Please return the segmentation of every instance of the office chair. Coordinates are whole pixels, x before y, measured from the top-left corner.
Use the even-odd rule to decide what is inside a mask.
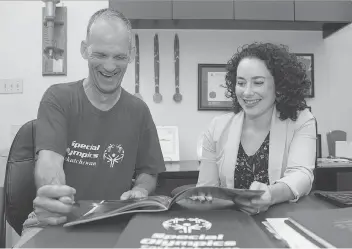
[[[316,154],[316,158],[322,158],[322,147],[321,138],[321,134],[317,134],[317,142],[316,146],[317,146]]]
[[[35,155],[35,125],[36,121],[32,120],[24,124],[17,133],[12,143],[9,153],[6,168],[4,187],[0,212],[0,237],[0,247],[5,248],[6,232],[6,220],[12,228],[21,236],[22,226],[29,214],[33,209],[33,201],[36,195],[36,189],[34,179]]]
[[[327,134],[327,142],[328,146],[329,156],[335,157],[336,153],[335,152],[335,142],[338,141],[346,141],[347,139],[347,134],[345,131],[339,130],[332,130],[334,131],[329,131]]]

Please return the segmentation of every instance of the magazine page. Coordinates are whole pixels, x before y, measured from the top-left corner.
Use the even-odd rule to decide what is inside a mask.
[[[140,199],[116,200],[95,202],[91,202],[88,210],[86,206],[84,212],[77,212],[81,214],[71,219],[63,226],[66,227],[89,222],[99,220],[124,214],[142,212],[158,212],[167,210],[170,202],[171,202],[171,198],[166,196],[150,196]]]
[[[175,195],[170,204],[170,206],[179,201],[179,200],[186,199],[190,197],[199,195],[201,194],[210,195],[214,198],[216,198],[226,200],[232,200],[237,197],[241,197],[250,198],[256,197],[261,195],[265,192],[263,190],[259,190],[239,189],[233,189],[220,187],[210,186],[201,186],[199,187],[193,187],[185,190]]]

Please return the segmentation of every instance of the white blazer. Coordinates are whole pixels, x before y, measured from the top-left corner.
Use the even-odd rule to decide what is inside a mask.
[[[268,173],[270,185],[278,182],[282,182],[288,185],[295,197],[294,202],[302,196],[309,194],[314,178],[313,171],[315,167],[316,155],[316,122],[314,116],[306,109],[300,112],[296,121],[289,119],[282,121],[279,118],[279,112],[274,108],[271,124],[270,133],[269,152]],[[244,118],[244,111],[237,114],[231,113],[222,115],[214,118],[205,133],[203,139],[201,163],[199,170],[199,176],[197,186],[220,186],[230,188],[234,188],[234,175],[237,158],[238,149],[242,131],[242,126]]]

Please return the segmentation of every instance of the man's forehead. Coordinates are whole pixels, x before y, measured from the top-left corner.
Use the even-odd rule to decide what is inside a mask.
[[[114,54],[127,54],[129,53],[129,49],[128,46],[124,46],[124,47],[117,45],[118,44],[111,46],[113,45],[103,45],[95,43],[91,43],[87,48],[87,51],[89,55],[92,55],[94,53]]]
[[[117,18],[113,18],[109,17],[111,18],[100,18],[95,21],[90,28],[89,37],[86,37],[90,40],[102,40],[100,39],[107,40],[111,39],[122,40],[127,39],[129,38],[130,32],[127,27],[122,20],[120,20]]]

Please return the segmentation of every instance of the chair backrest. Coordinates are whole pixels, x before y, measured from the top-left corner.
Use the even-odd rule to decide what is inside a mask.
[[[317,158],[320,157],[321,157],[321,151],[319,151],[321,141],[321,137],[319,133],[318,135],[318,123],[316,119],[315,118],[316,134],[316,152],[315,165],[316,168],[317,164]]]
[[[345,131],[339,130],[332,130],[334,131],[329,131],[327,134],[327,142],[328,146],[329,156],[335,156],[335,142],[338,141],[346,141],[347,139],[347,134]]]
[[[9,153],[6,168],[4,187],[5,215],[8,222],[19,235],[21,234],[24,221],[28,218],[29,213],[33,211],[33,201],[36,195],[36,189],[34,179],[35,157],[35,125],[36,121],[32,120],[22,126],[17,133],[12,143]]]
[[[313,172],[314,176],[314,181],[313,179],[312,187],[311,191],[315,190],[316,180],[316,176],[317,160],[318,158],[320,153],[319,146],[320,142],[320,138],[318,132],[318,123],[316,119],[315,118],[316,134],[316,139],[317,137],[316,145],[316,151],[315,164],[315,168]]]
[[[317,134],[317,138],[316,147],[317,147],[316,152],[316,158],[320,158],[322,157],[322,153],[321,140],[321,134]]]
[[[5,210],[5,206],[3,186],[2,188],[1,186],[0,191],[0,200],[2,200],[2,202],[0,206],[0,248],[5,248],[6,246],[6,227],[5,214],[4,216]]]

